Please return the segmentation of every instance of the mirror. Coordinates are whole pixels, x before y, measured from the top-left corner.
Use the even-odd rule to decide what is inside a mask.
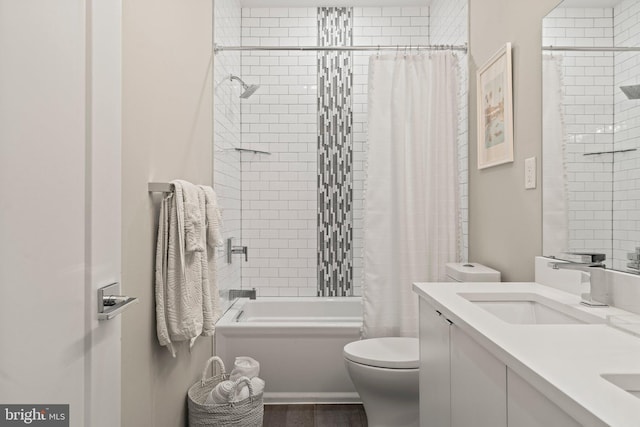
[[[640,271],[638,261],[640,242],[640,0],[565,0],[543,19],[543,156],[542,160],[543,222],[543,254],[569,260],[568,252],[596,252],[606,254],[608,268],[636,273]]]

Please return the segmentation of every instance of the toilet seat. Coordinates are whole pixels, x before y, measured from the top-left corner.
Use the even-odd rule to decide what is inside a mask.
[[[394,369],[417,369],[419,366],[419,342],[417,338],[405,337],[381,337],[352,342],[346,345],[343,351],[345,358],[353,362],[374,367]]]

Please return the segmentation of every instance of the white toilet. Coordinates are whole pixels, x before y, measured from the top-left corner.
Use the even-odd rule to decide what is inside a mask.
[[[368,339],[352,342],[346,345],[343,352],[347,370],[365,408],[369,427],[417,427],[419,423],[419,342],[417,338],[399,337],[385,337]],[[463,282],[500,282],[500,272],[476,263],[447,263],[446,270],[448,281]]]
[[[399,337],[385,337],[379,338],[367,339],[350,343],[344,347],[344,354],[346,366],[352,381],[362,400],[367,416],[369,427],[409,427],[418,426],[419,420],[419,401],[418,397],[419,369],[419,344],[417,338]]]
[[[501,282],[501,274],[500,272],[478,263],[447,263],[445,266],[446,269],[447,281],[458,282]]]

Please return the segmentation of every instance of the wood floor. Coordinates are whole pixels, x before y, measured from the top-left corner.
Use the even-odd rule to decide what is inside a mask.
[[[264,414],[263,427],[367,427],[367,419],[363,406],[358,404],[340,405],[318,405],[310,404],[308,405],[265,405],[264,410]]]

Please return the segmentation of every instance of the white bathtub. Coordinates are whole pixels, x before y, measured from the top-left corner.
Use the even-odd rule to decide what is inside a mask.
[[[266,382],[264,398],[266,403],[354,403],[360,401],[346,370],[343,358],[343,348],[345,344],[359,339],[362,322],[361,299],[357,297],[335,298],[301,297],[293,298],[277,297],[263,297],[256,300],[239,299],[217,323],[215,335],[215,353],[222,358],[229,372],[236,356],[250,356],[259,361],[261,366],[260,375]]]

